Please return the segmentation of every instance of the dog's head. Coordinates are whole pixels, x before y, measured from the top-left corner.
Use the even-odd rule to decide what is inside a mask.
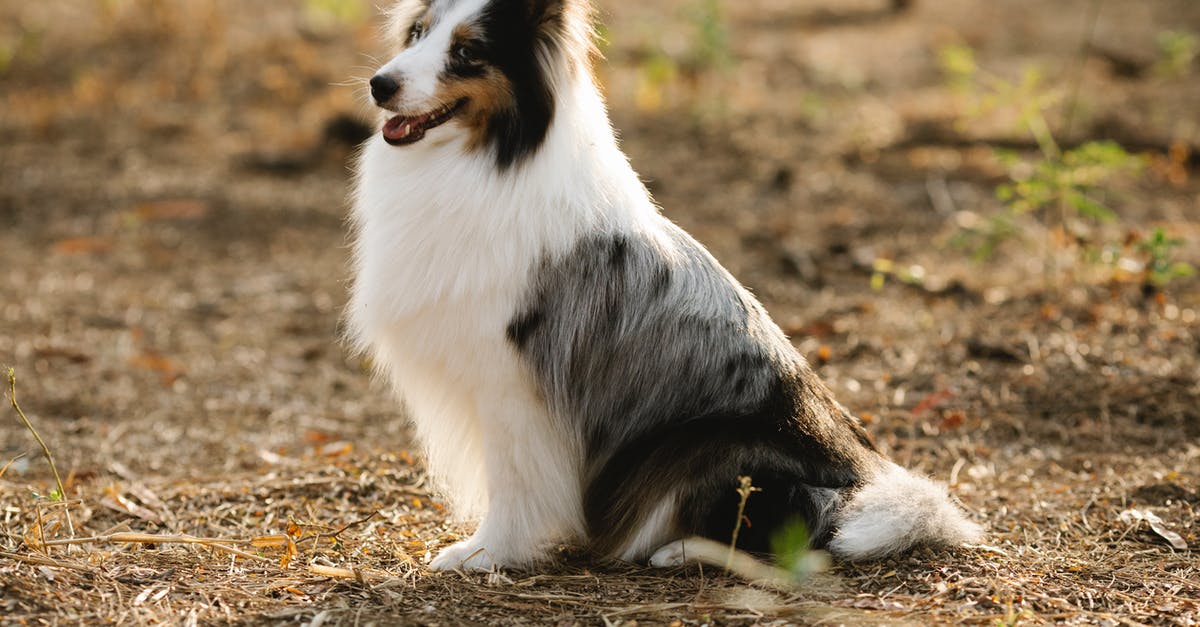
[[[370,79],[371,95],[377,105],[390,113],[382,129],[383,138],[392,146],[403,147],[421,142],[438,143],[462,137],[468,150],[493,150],[499,167],[510,167],[536,150],[544,139],[555,115],[555,94],[560,82],[575,72],[585,72],[592,53],[590,21],[584,0],[402,0],[392,9],[392,34],[401,50]]]

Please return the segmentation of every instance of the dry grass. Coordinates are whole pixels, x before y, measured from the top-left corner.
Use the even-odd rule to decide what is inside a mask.
[[[910,556],[860,565],[840,565],[789,592],[769,583],[750,585],[713,567],[660,571],[628,565],[596,563],[566,547],[557,562],[535,573],[499,572],[490,575],[432,574],[423,568],[431,556],[466,533],[428,492],[420,464],[407,456],[322,455],[319,448],[292,458],[263,453],[261,468],[221,480],[183,481],[137,476],[118,464],[109,470],[115,479],[71,486],[72,501],[51,503],[31,497],[31,488],[0,480],[5,512],[0,531],[0,577],[5,615],[26,622],[132,623],[155,622],[222,623],[271,619],[338,624],[394,623],[623,624],[631,620],[654,623],[705,624],[956,622],[981,623],[1193,624],[1200,606],[1200,567],[1191,551],[1177,551],[1145,524],[1123,520],[1121,513],[1133,507],[1156,512],[1194,547],[1200,514],[1200,447],[1193,442],[1149,456],[1056,447],[1047,432],[1001,441],[1002,450],[987,452],[979,445],[955,464],[956,492],[992,528],[985,545],[953,552],[920,550]],[[1196,389],[1159,390],[1159,400],[1172,397],[1188,405],[1177,409],[1195,420]],[[63,523],[65,511],[72,511],[78,528],[74,540]],[[1069,421],[1071,403],[1062,403],[1058,415]],[[1116,425],[1132,437],[1136,427]]]
[[[1191,552],[1176,552],[1145,528],[1120,522],[1118,512],[1131,504],[1126,487],[1117,482],[1088,486],[1061,466],[1027,461],[983,484],[1004,496],[1001,509],[989,514],[994,528],[987,545],[951,553],[924,550],[899,559],[833,569],[790,592],[749,585],[714,568],[661,571],[620,564],[597,564],[566,548],[559,562],[535,573],[499,572],[490,575],[432,574],[423,568],[430,555],[464,533],[423,489],[420,467],[391,456],[330,461],[320,458],[220,481],[172,482],[129,476],[113,483],[76,486],[77,499],[63,504],[43,503],[12,482],[0,483],[5,510],[0,532],[0,581],[4,616],[24,623],[141,624],[150,622],[219,623],[281,619],[325,624],[416,623],[622,624],[630,620],[686,624],[769,624],[773,622],[966,622],[971,623],[1132,622],[1189,624],[1200,607],[1200,570]],[[1162,488],[1132,492],[1195,540],[1195,496]],[[62,515],[70,507],[80,536],[69,542]],[[1193,468],[1200,451],[1187,453]]]

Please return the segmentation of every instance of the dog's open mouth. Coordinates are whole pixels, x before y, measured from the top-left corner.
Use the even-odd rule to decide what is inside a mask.
[[[382,131],[385,141],[394,146],[408,145],[420,141],[428,131],[449,121],[462,107],[466,102],[465,98],[454,103],[445,105],[427,113],[413,116],[398,115],[391,118],[384,124]]]

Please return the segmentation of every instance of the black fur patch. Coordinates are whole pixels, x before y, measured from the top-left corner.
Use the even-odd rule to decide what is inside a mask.
[[[594,548],[604,554],[617,550],[651,513],[660,500],[674,495],[679,506],[674,523],[677,537],[697,535],[728,543],[737,520],[738,476],[749,476],[758,490],[747,501],[737,547],[745,551],[769,553],[771,538],[783,527],[799,519],[807,525],[813,547],[823,546],[834,532],[831,516],[845,491],[863,484],[864,450],[840,429],[814,436],[803,433],[802,424],[822,421],[811,415],[822,408],[801,406],[797,398],[809,395],[801,380],[779,381],[765,399],[749,412],[718,412],[702,417],[682,416],[667,421],[664,427],[625,444],[611,456],[585,489],[585,516]]]
[[[609,255],[609,262],[613,267],[614,271],[621,271],[625,263],[628,249],[628,241],[623,237],[618,236],[612,239]]]
[[[452,60],[448,65],[445,73],[447,76],[464,79],[477,78],[484,76],[488,70],[485,65],[478,63],[468,63]]]
[[[548,12],[561,11],[557,3],[532,2],[533,9],[529,0],[493,0],[484,11],[479,22],[484,35],[479,54],[511,82],[515,106],[495,112],[489,121],[487,131],[488,141],[496,152],[497,164],[502,170],[512,167],[536,151],[544,141],[555,114],[554,97],[544,69],[539,61],[538,48],[553,47],[555,33],[546,30],[562,27]]]
[[[530,337],[542,323],[543,317],[541,312],[536,310],[531,310],[521,315],[512,321],[508,326],[506,330],[506,336],[516,347],[521,348],[526,344]]]
[[[652,298],[659,298],[665,295],[671,285],[672,279],[672,273],[669,266],[664,264],[655,269],[652,279],[650,290]]]

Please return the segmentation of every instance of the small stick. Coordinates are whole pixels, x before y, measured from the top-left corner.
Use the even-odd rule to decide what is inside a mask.
[[[0,551],[0,557],[6,558],[25,563],[68,569],[95,575],[96,571],[87,567],[70,563],[57,561],[49,558],[34,556],[27,556],[8,552]]]
[[[161,544],[175,543],[180,544],[198,544],[216,549],[249,559],[262,562],[272,562],[267,558],[252,554],[230,546],[225,543],[250,544],[250,541],[231,539],[203,538],[189,536],[169,535],[160,535],[126,532],[107,535],[65,539],[46,541],[41,544],[48,546],[84,544],[113,543],[120,544],[128,543]]]
[[[744,514],[745,507],[749,497],[754,492],[761,491],[761,489],[753,486],[751,477],[747,476],[739,476],[740,487],[737,490],[740,497],[735,525],[732,536],[728,554],[725,565],[726,572],[730,571],[735,555],[737,541]]]
[[[15,386],[16,382],[15,369],[9,366],[7,373],[10,387],[10,403],[28,429],[41,447],[44,455],[52,471],[57,489],[57,501],[62,501],[66,499],[65,489],[49,449],[45,443],[19,406],[16,396]],[[64,511],[69,534],[74,537],[75,532],[69,507]],[[39,510],[39,525],[40,523],[40,508]]]
[[[327,566],[319,564],[309,564],[308,568],[311,573],[328,577],[354,579],[362,579],[361,575],[358,571],[350,569]]]
[[[20,453],[15,457],[10,460],[2,467],[0,467],[0,478],[2,478],[7,471],[14,463],[18,461],[25,456],[25,453]]]
[[[329,536],[333,538],[337,538],[344,532],[352,527],[362,524],[370,520],[379,514],[377,510],[367,516],[347,524],[338,529]]]
[[[15,370],[10,367],[7,372],[10,389],[10,401],[12,406],[33,436],[41,447],[44,455],[48,462],[52,471],[58,490],[59,500],[66,498],[64,487],[49,449],[36,430],[18,405],[15,388],[16,381]]]

